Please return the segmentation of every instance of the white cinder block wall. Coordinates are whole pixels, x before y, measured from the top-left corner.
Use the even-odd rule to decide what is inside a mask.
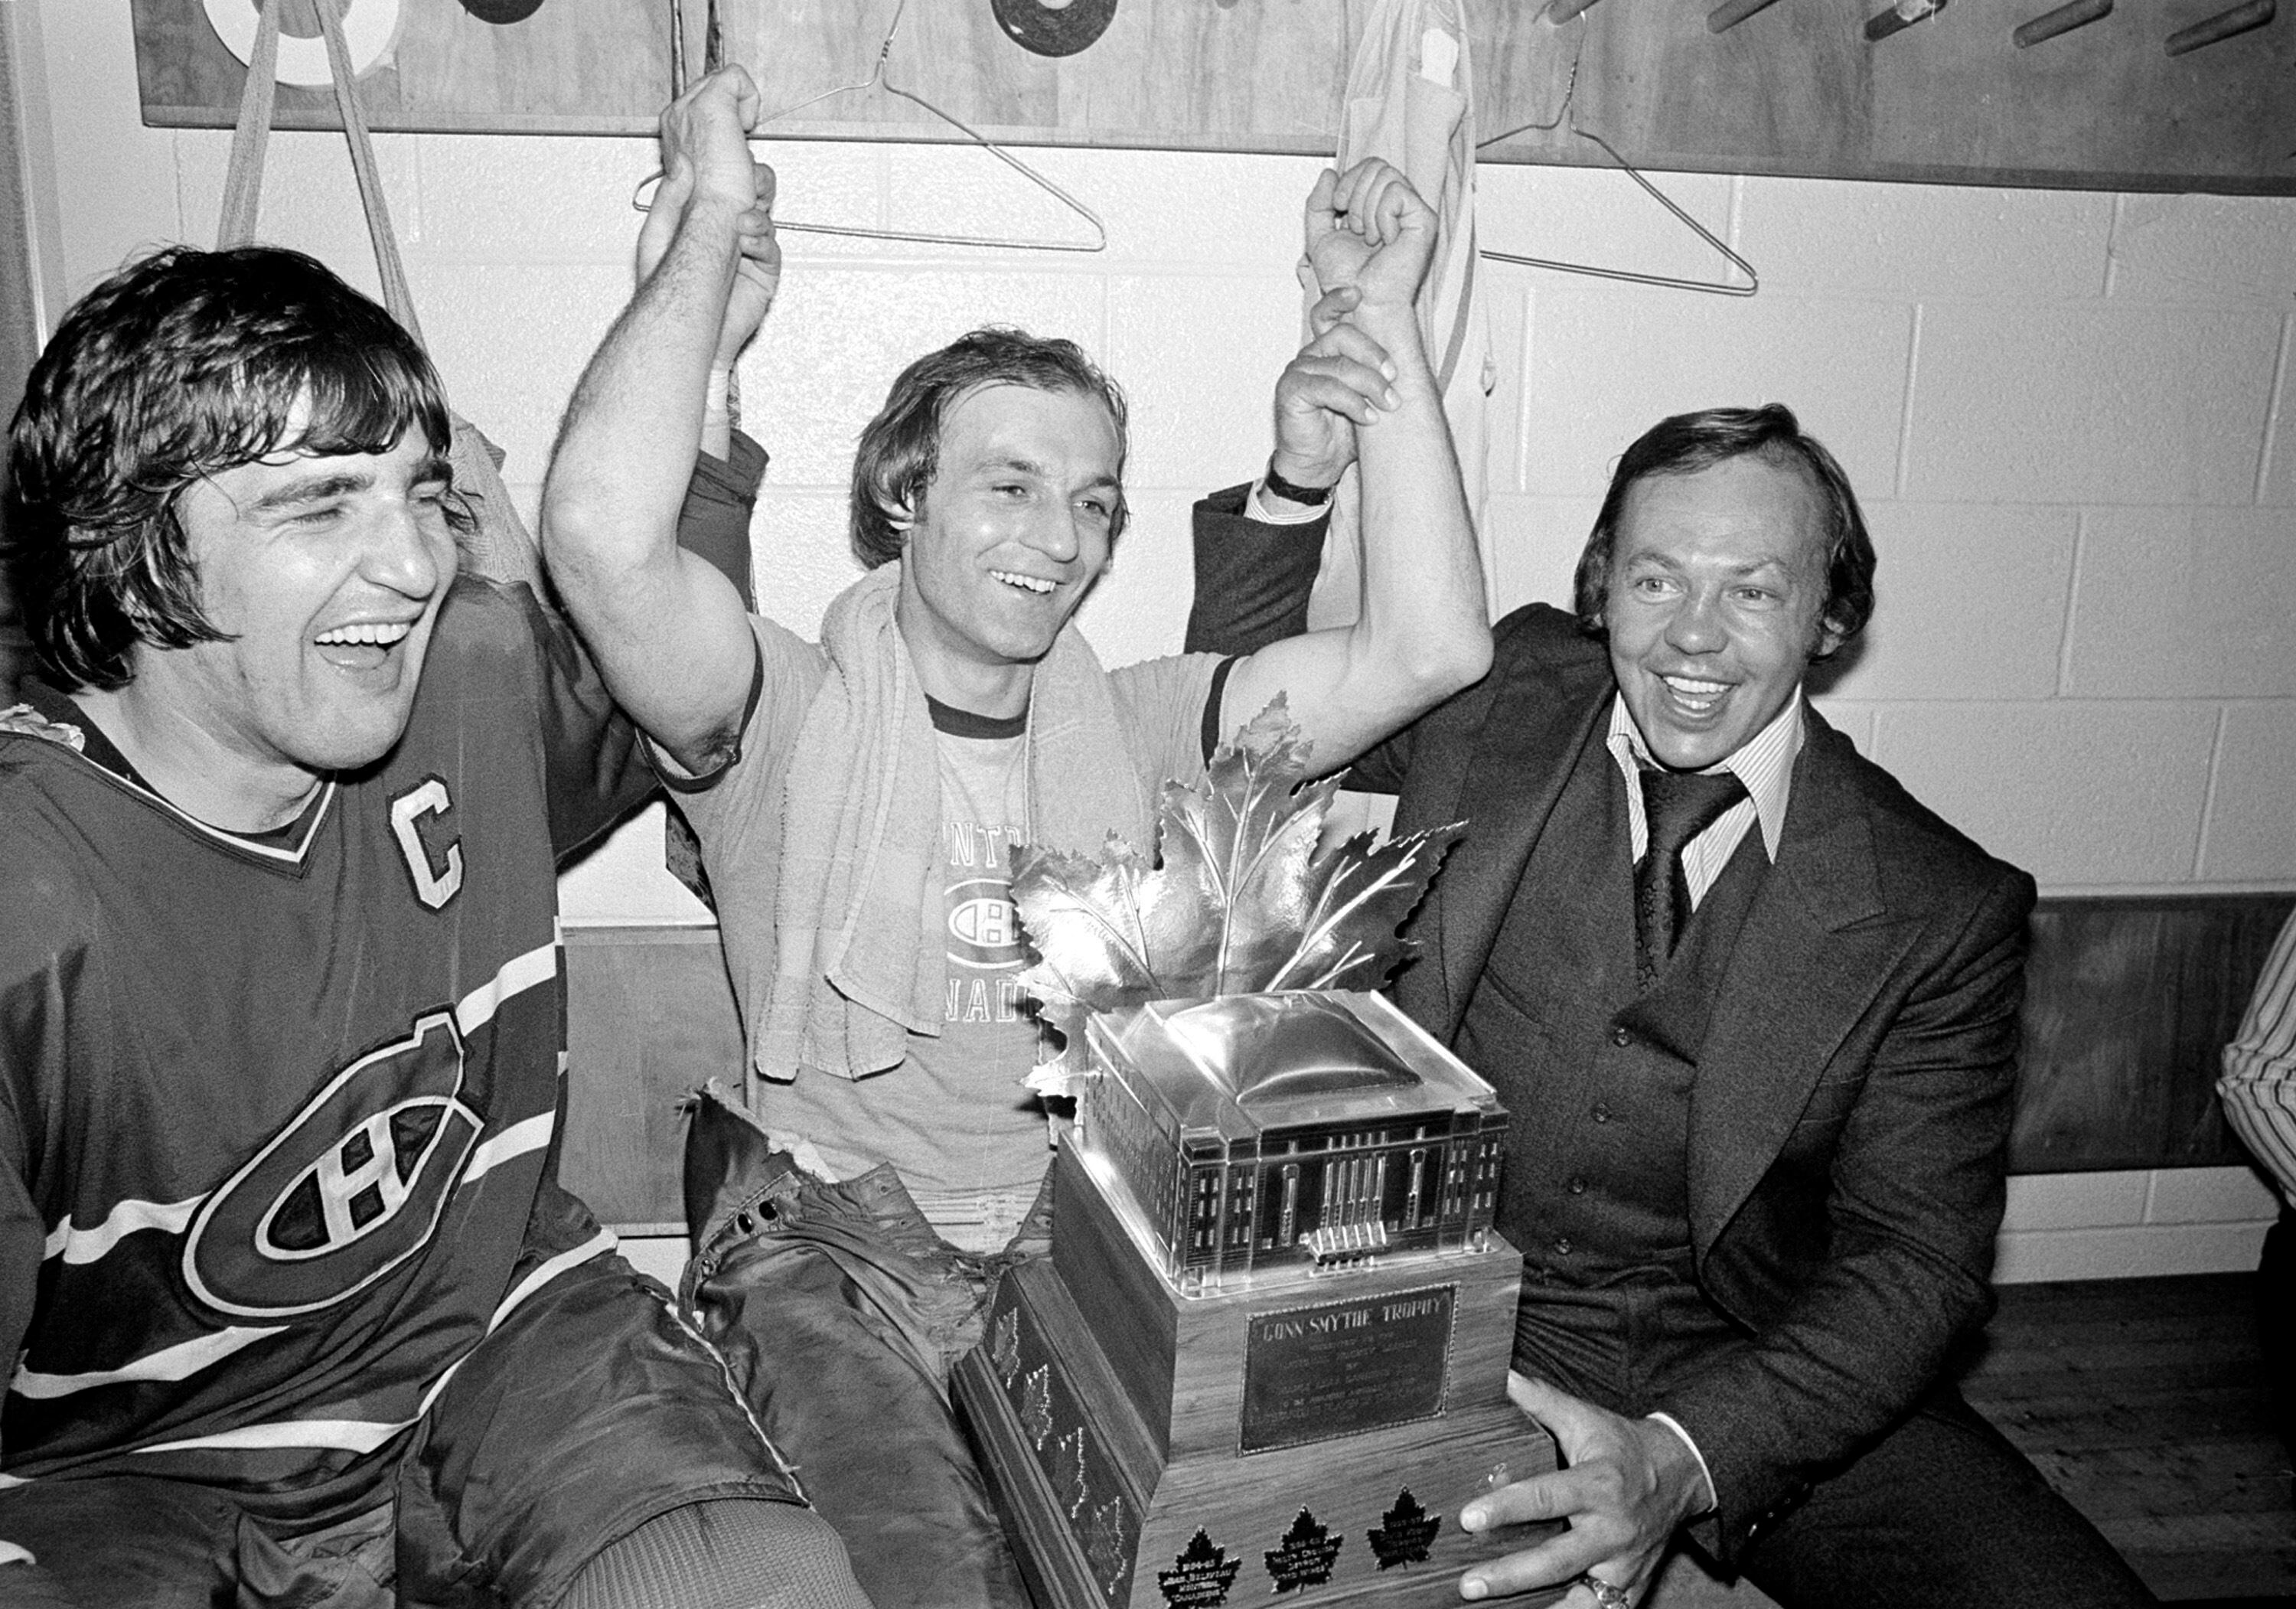
[[[1669,193],[1759,267],[1761,294],[1735,300],[1486,264],[1496,361],[1487,539],[1498,606],[1561,598],[1615,455],[1661,415],[1710,404],[1785,400],[1840,455],[1865,501],[1882,555],[1880,611],[1860,656],[1823,694],[1825,713],[1927,801],[2056,893],[2296,887],[2296,200],[2141,196],[1673,175]],[[1102,254],[923,247],[789,234],[783,297],[742,374],[747,423],[775,455],[755,532],[759,593],[772,613],[805,630],[854,572],[842,541],[844,480],[855,437],[904,361],[982,321],[1076,337],[1130,390],[1134,526],[1083,621],[1111,663],[1175,648],[1188,603],[1187,505],[1201,490],[1250,476],[1268,448],[1268,390],[1297,341],[1297,206],[1319,164],[1297,158],[1059,150],[1028,154],[1107,221]],[[511,450],[507,476],[531,506],[556,420],[581,365],[627,294],[632,187],[654,164],[636,140],[382,135],[380,160],[428,335],[457,403]],[[142,127],[126,5],[31,0],[45,62],[62,291],[73,294],[147,242],[211,239],[229,135]],[[2002,1276],[2030,1278],[2251,1267],[2271,1199],[2244,1169],[2032,1178],[2013,1181]],[[785,142],[771,146],[784,218],[1078,240],[1085,226],[978,151]],[[1721,264],[1615,173],[1488,166],[1480,173],[1483,243],[1515,252],[1712,278]],[[375,283],[339,136],[275,136],[263,234],[318,253],[370,290]],[[577,923],[706,919],[659,870],[658,815],[566,878],[566,910]]]

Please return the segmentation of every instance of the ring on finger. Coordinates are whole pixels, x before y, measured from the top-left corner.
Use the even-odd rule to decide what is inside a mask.
[[[1596,1575],[1590,1570],[1577,1578],[1578,1582],[1586,1586],[1594,1594],[1599,1609],[1631,1609],[1632,1598],[1626,1588]]]

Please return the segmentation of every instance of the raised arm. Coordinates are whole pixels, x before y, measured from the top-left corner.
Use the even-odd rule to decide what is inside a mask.
[[[1297,419],[1287,431],[1283,407],[1320,408],[1335,421],[1348,420],[1361,471],[1364,589],[1362,613],[1353,626],[1277,641],[1241,661],[1228,681],[1223,725],[1234,726],[1282,692],[1314,747],[1318,769],[1334,768],[1485,673],[1491,643],[1479,558],[1439,385],[1424,350],[1414,302],[1433,252],[1435,217],[1396,168],[1369,160],[1341,175],[1322,174],[1307,207],[1308,258],[1324,291],[1353,291],[1354,305],[1342,323],[1317,334],[1285,374],[1292,389],[1278,388],[1278,441],[1304,440]],[[1346,398],[1367,365],[1388,381],[1375,407],[1350,406]],[[1297,384],[1302,365],[1320,365],[1332,386],[1315,392]]]
[[[1392,365],[1371,338],[1355,331],[1349,350],[1334,352],[1328,338],[1360,299],[1350,285],[1326,292],[1309,311],[1313,337],[1280,375],[1274,399],[1275,441],[1267,480],[1210,494],[1193,508],[1193,595],[1185,644],[1185,651],[1243,655],[1305,632],[1328,523],[1329,496],[1356,456],[1355,431],[1392,400]],[[1302,505],[1275,489],[1279,483],[1320,494],[1317,502]]]
[[[725,374],[769,305],[779,271],[770,218],[772,174],[751,160],[743,135],[757,117],[756,88],[738,66],[703,78],[665,111],[660,127],[664,173],[639,250],[643,283],[584,373],[562,426],[545,491],[542,537],[552,576],[616,698],[657,743],[690,771],[712,770],[738,743],[755,652],[740,596],[717,567],[676,546],[677,519],[709,413],[712,373]]]

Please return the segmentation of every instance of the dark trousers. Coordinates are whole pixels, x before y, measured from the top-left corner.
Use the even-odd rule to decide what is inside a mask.
[[[1743,1574],[1787,1609],[2108,1609],[2155,1603],[2154,1597],[2084,1516],[2054,1492],[2030,1462],[1949,1386],[1940,1386],[1904,1423],[1838,1474],[1816,1484],[1808,1498],[1748,1547],[1740,1561]]]
[[[2273,1424],[2292,1464],[2296,1464],[2296,1210],[2284,1205],[2278,1221],[2267,1232],[2258,1272],[2257,1297],[2263,1359],[2270,1391]]]
[[[1738,1570],[1786,1609],[2112,1609],[2155,1603],[2154,1597],[2092,1525],[1949,1384],[1939,1383],[1902,1423],[1834,1474],[1816,1482],[1809,1497],[1740,1553]],[[1587,1290],[1546,1283],[1528,1277],[1517,1318],[1516,1367],[1615,1411],[1635,1415],[1664,1400],[1669,1382],[1699,1372],[1718,1349],[1740,1343],[1739,1333],[1685,1279],[1652,1278]]]

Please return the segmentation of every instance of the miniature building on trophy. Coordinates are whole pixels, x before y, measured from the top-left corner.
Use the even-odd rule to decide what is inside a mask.
[[[1088,1029],[1093,1070],[1079,1096],[1077,1146],[1118,1178],[1161,1251],[1164,1276],[1191,1288],[1280,1264],[1331,1265],[1387,1253],[1480,1249],[1492,1224],[1507,1120],[1491,1088],[1378,996],[1356,992],[1288,992],[1153,1003],[1095,1017]]]
[[[1112,840],[1093,857],[1032,847],[1017,859],[1013,894],[1037,960],[1021,981],[1066,1038],[1063,1057],[1031,1081],[1077,1099],[1077,1124],[1054,1162],[1052,1257],[1019,1263],[998,1286],[982,1346],[961,1361],[953,1382],[1037,1603],[1064,1609],[1163,1609],[1296,1592],[1315,1604],[1428,1609],[1456,1603],[1457,1572],[1526,1540],[1463,1530],[1456,1515],[1494,1482],[1553,1467],[1553,1449],[1505,1398],[1521,1258],[1492,1227],[1508,1121],[1491,1087],[1374,991],[1410,948],[1397,934],[1458,827],[1322,850],[1321,830],[1335,780],[1305,784],[1307,751],[1277,707],[1214,756],[1200,788],[1166,787],[1155,858]]]

